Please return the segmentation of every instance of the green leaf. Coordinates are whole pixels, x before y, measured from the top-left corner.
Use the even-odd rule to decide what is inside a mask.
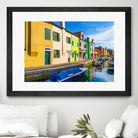
[[[84,125],[78,124],[80,125],[76,125],[76,127],[81,128],[86,128],[86,125]]]
[[[85,124],[84,120],[77,120],[78,124],[80,124],[85,125]]]
[[[86,122],[88,123],[88,119],[85,114],[83,116]]]
[[[81,117],[81,121],[86,124],[86,121],[82,118]]]
[[[87,112],[87,116],[90,121],[90,117],[88,113]]]
[[[78,129],[75,129],[71,130],[71,132],[78,132],[80,130]]]
[[[80,134],[76,132],[77,133],[72,134],[75,136]]]
[[[87,136],[87,134],[82,137],[82,138],[86,138]]]

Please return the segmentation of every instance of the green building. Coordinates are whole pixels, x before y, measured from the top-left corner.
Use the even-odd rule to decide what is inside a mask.
[[[71,47],[72,51],[72,62],[77,61],[79,61],[79,47],[80,45],[79,38],[73,35],[72,34],[71,40],[72,38],[72,49]]]
[[[103,57],[107,56],[106,55],[106,50],[107,49],[103,48]]]
[[[86,59],[90,59],[91,55],[91,49],[90,51],[91,44],[89,40],[89,37],[87,37],[86,44]]]

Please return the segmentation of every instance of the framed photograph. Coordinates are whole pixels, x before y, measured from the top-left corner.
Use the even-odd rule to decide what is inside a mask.
[[[130,96],[131,94],[131,7],[7,7],[7,95],[10,96]]]

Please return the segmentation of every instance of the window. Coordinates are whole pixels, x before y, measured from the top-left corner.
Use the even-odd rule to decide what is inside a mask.
[[[85,53],[83,53],[83,60],[85,57]]]
[[[47,40],[51,40],[51,29],[45,28],[44,29],[44,39]]]
[[[74,53],[72,53],[72,58],[74,58]]]
[[[80,53],[80,58],[81,56],[81,51]]]
[[[74,41],[72,41],[72,46],[74,46]]]
[[[53,40],[56,41],[60,41],[60,34],[56,32],[53,31]]]
[[[81,47],[81,43],[80,41],[80,45]]]
[[[60,50],[54,50],[54,58],[60,58]]]
[[[84,48],[86,48],[86,44],[85,43]]]
[[[79,47],[79,42],[77,42],[77,47]]]
[[[70,43],[69,44],[71,43],[71,38],[70,37],[66,37],[66,43]]]
[[[79,53],[77,53],[77,57],[79,57]]]

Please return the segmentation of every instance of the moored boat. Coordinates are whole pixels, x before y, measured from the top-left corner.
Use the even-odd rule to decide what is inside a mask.
[[[107,68],[108,70],[113,71],[114,71],[114,63],[110,63]]]
[[[51,73],[51,74],[48,80],[45,81],[49,82],[69,82],[77,79],[83,75],[84,75],[84,73],[89,69],[87,68],[80,68],[77,67],[73,68],[62,71],[58,74],[55,72]]]

